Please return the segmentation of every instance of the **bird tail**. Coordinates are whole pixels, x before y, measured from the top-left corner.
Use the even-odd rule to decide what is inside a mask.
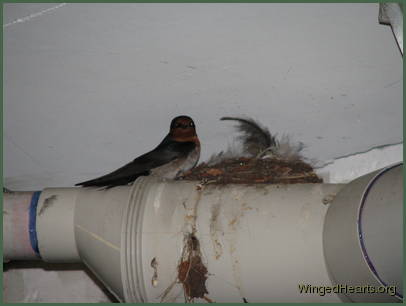
[[[123,185],[127,185],[130,181],[135,180],[138,176],[131,177],[131,180],[126,177],[121,179],[113,178],[115,179],[104,177],[102,175],[102,177],[83,182],[75,184],[75,186],[90,187],[105,187],[105,189],[109,189],[118,186]]]
[[[107,186],[108,182],[103,181],[105,180],[96,179],[92,179],[92,180],[87,181],[75,184],[75,186],[88,187],[102,187]]]

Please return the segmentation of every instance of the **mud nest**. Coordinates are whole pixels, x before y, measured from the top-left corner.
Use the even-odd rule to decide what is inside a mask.
[[[285,160],[269,158],[263,159],[240,157],[242,158],[233,158],[224,160],[214,165],[209,165],[202,163],[186,173],[180,178],[186,180],[204,180],[211,183],[218,184],[256,184],[260,183],[275,184],[315,183],[321,183],[322,179],[317,176],[310,165],[300,160]]]

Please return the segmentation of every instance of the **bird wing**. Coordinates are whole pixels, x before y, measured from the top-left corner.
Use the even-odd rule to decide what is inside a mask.
[[[80,183],[76,184],[76,186],[114,186],[126,184],[134,180],[141,175],[149,175],[150,170],[163,165],[178,158],[185,156],[195,149],[196,145],[194,142],[178,142],[170,140],[168,135],[155,149],[138,157],[131,162],[116,170],[110,173],[98,178]]]

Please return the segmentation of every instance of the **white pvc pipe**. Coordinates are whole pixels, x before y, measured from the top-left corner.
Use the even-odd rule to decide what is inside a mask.
[[[348,186],[328,184],[258,185],[211,185],[203,186],[197,182],[163,180],[152,177],[141,177],[131,186],[122,186],[106,190],[99,190],[91,188],[48,188],[42,191],[38,204],[36,217],[39,254],[44,261],[67,262],[83,261],[119,300],[124,302],[184,302],[183,286],[177,281],[178,270],[186,240],[192,232],[200,244],[201,258],[207,270],[206,297],[216,302],[334,302],[354,298],[333,293],[324,295],[313,288],[313,293],[301,293],[298,285],[321,286],[335,286],[341,274],[355,275],[362,280],[370,280],[356,268],[365,266],[365,259],[359,260],[345,242],[355,240],[353,231],[343,232],[357,224],[357,210],[348,209],[339,216],[334,213],[339,202]],[[363,183],[355,183],[361,191],[372,178],[360,178]],[[341,269],[333,261],[337,258],[344,264],[355,269]],[[344,247],[341,257],[335,256],[334,249]],[[389,301],[392,296],[382,295],[376,299]],[[356,193],[343,196],[349,200],[356,197]],[[330,204],[328,215],[336,217],[324,219]],[[379,262],[389,261],[383,254]],[[394,274],[387,273],[384,278],[390,278]],[[328,238],[335,230],[337,235]],[[368,249],[375,245],[368,242]]]
[[[398,290],[397,294],[400,298],[403,286],[403,223],[403,189],[402,171],[403,167],[398,166],[385,172],[380,172],[370,181],[361,203],[358,218],[359,227],[358,232],[360,236],[363,253],[367,260],[369,267],[381,285],[385,286],[390,285],[395,285]]]
[[[401,7],[401,3],[394,2],[390,3],[380,3],[379,14],[379,22],[385,24],[389,24],[391,27],[397,43],[402,55],[403,55],[403,7]]]
[[[42,191],[38,202],[36,218],[38,243],[39,251],[43,260],[47,262],[59,262],[61,263],[82,262],[76,247],[76,242],[74,228],[74,216],[76,204],[76,197],[79,191],[74,188],[49,188]],[[91,218],[91,214],[87,217]]]
[[[349,292],[339,295],[343,300],[357,302],[402,302],[403,274],[403,217],[403,182],[402,175],[403,165],[398,164],[361,177],[348,184],[339,193],[330,207],[326,216],[324,230],[324,249],[326,261],[331,278],[335,284],[358,287],[360,292]]]
[[[207,282],[208,297],[217,302],[242,302],[244,298],[249,302],[303,302],[340,301],[336,295],[301,294],[298,289],[298,284],[331,284],[324,264],[322,248],[322,226],[327,207],[323,202],[324,198],[333,196],[343,186],[316,184],[241,186],[243,185],[209,186],[199,189],[196,182],[158,182],[149,178],[138,181],[135,193],[138,197],[132,207],[138,209],[129,214],[127,225],[136,225],[127,227],[126,250],[134,250],[125,257],[129,278],[125,283],[125,300],[136,302],[159,302],[164,292],[176,280],[177,270],[185,237],[195,228],[209,276]],[[184,302],[183,291],[181,284],[176,284],[164,300],[168,302]],[[155,257],[157,265],[157,273],[156,286],[153,285],[154,270],[150,264]],[[139,280],[134,282],[130,277]]]

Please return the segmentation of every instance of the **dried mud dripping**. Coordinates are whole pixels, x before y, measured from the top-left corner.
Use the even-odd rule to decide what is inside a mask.
[[[177,268],[178,273],[176,280],[167,288],[161,296],[161,302],[167,302],[167,298],[176,283],[180,283],[183,287],[183,291],[186,303],[193,303],[196,298],[200,298],[205,300],[210,303],[215,302],[205,295],[208,294],[206,285],[206,281],[208,277],[208,271],[202,260],[199,241],[194,234],[190,234],[185,237],[185,243],[180,262]]]
[[[310,165],[301,160],[286,160],[274,158],[266,158],[262,159],[254,158],[238,157],[240,158],[233,158],[225,159],[216,164],[210,166],[206,163],[202,163],[184,174],[180,179],[189,180],[204,180],[214,184],[256,184],[260,183],[275,184],[315,183],[321,183],[322,179],[317,176]]]
[[[183,286],[185,297],[187,302],[193,302],[195,298],[200,298],[204,299],[209,302],[212,302],[209,298],[204,295],[208,293],[206,286],[207,275],[208,271],[206,267],[203,263],[201,257],[200,245],[197,239],[194,234],[190,234],[186,239],[185,246],[182,256],[180,264],[178,266],[178,280]]]

